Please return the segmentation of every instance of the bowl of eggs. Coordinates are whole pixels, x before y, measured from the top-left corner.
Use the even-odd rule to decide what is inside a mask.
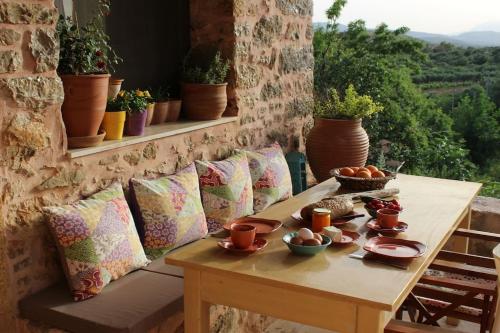
[[[283,242],[286,244],[293,254],[302,255],[314,255],[325,250],[332,242],[331,238],[327,236],[317,233],[313,233],[310,229],[302,228],[297,232],[293,232],[286,234],[283,238]]]
[[[379,190],[384,188],[389,181],[396,178],[396,174],[386,170],[380,170],[375,166],[369,165],[365,167],[345,167],[331,170],[331,175],[335,177],[342,187],[347,189],[364,191],[373,190]]]

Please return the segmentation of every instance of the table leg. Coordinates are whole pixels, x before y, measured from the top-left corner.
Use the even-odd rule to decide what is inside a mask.
[[[210,304],[201,300],[201,290],[200,286],[201,276],[201,272],[196,270],[186,268],[184,274],[184,328],[186,333],[208,333],[210,324],[209,316]]]
[[[445,249],[451,251],[461,253],[468,253],[468,249],[469,239],[465,237],[451,237],[451,238],[445,247]],[[458,228],[470,229],[471,225],[471,220],[472,208],[473,207],[469,206],[458,226]]]
[[[358,306],[357,317],[356,333],[383,333],[385,326],[385,315],[384,311],[377,310],[369,307],[363,306]]]

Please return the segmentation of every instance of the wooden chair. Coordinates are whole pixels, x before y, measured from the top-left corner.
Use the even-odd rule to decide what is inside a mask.
[[[500,323],[497,323],[497,331],[491,329],[494,323],[495,311],[497,303],[497,281],[500,259],[498,259],[497,268],[495,272],[495,259],[479,256],[442,250],[436,258],[407,299],[395,318],[402,319],[402,310],[407,310],[411,320],[418,324],[411,324],[400,322],[392,322],[385,331],[392,333],[399,332],[403,333],[418,332],[446,332],[437,327],[433,328],[419,324],[438,326],[437,321],[445,316],[448,316],[480,324],[480,332],[500,333]],[[453,235],[500,243],[500,235],[470,230],[458,229]],[[495,250],[495,256],[500,256],[500,244]]]

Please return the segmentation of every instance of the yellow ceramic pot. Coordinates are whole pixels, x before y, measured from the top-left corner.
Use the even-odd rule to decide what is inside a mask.
[[[124,127],[126,118],[126,111],[119,111],[117,112],[106,112],[103,120],[102,127],[106,132],[105,140],[121,140],[123,136]]]

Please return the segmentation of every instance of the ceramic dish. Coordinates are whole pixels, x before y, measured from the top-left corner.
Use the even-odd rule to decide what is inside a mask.
[[[360,235],[359,233],[350,231],[342,230],[342,237],[341,241],[337,242],[336,242],[332,240],[332,245],[346,245],[351,244],[357,240],[358,238],[359,240]]]
[[[247,217],[243,217],[226,224],[223,227],[225,230],[230,231],[233,224],[238,224],[251,225],[256,227],[256,235],[264,235],[269,234],[279,229],[282,225],[281,221],[273,220]]]
[[[383,228],[379,225],[378,224],[376,220],[370,220],[366,225],[369,229],[379,233],[386,234],[395,234],[399,233],[404,232],[408,229],[408,224],[402,221],[398,222],[398,225],[391,229],[387,229]]]
[[[388,258],[407,259],[417,258],[423,255],[426,250],[426,246],[420,242],[394,238],[384,237],[373,237],[365,244],[363,248],[367,251],[376,255]]]
[[[249,254],[253,253],[257,251],[261,250],[266,247],[268,243],[266,239],[256,238],[254,242],[250,247],[243,249],[239,249],[235,247],[231,239],[232,238],[227,238],[223,240],[222,240],[217,243],[219,247],[234,253]]]
[[[289,248],[293,254],[302,255],[314,255],[325,250],[332,242],[331,238],[322,234],[323,241],[321,245],[315,246],[310,246],[296,245],[289,243],[292,238],[297,236],[298,232],[292,232],[287,234],[283,237],[283,241]]]

